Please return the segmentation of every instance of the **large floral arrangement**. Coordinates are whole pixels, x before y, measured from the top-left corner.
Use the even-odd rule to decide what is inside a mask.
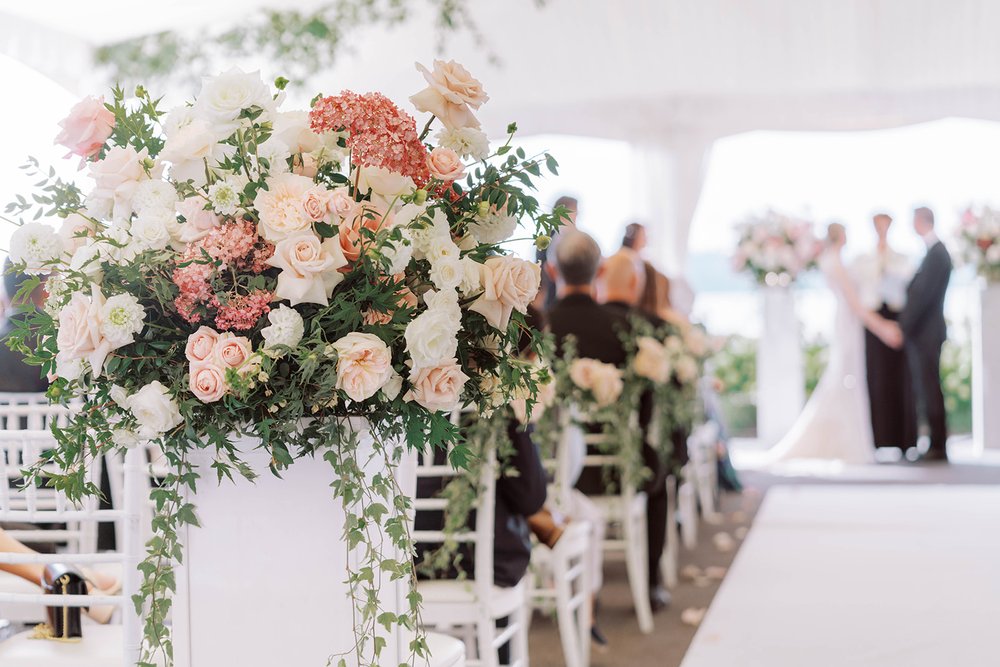
[[[809,223],[768,209],[763,216],[748,218],[737,226],[739,238],[733,261],[735,271],[748,271],[761,286],[787,286],[793,283],[802,272],[814,266],[820,247]]]
[[[405,519],[408,502],[390,482],[371,484],[355,460],[357,416],[365,419],[388,466],[400,456],[399,440],[412,447],[447,446],[458,465],[468,454],[446,413],[461,404],[486,408],[518,398],[533,400],[535,375],[510,351],[528,328],[523,315],[538,289],[540,267],[501,248],[519,226],[543,248],[560,221],[530,197],[531,178],[557,166],[549,155],[530,157],[510,144],[517,127],[510,125],[506,142],[493,150],[474,113],[489,99],[480,83],[456,62],[435,62],[432,70],[417,65],[428,85],[411,97],[423,124],[379,92],[315,97],[310,110],[281,111],[285,79],[266,85],[257,74],[235,69],[205,81],[196,100],[165,113],[141,86],[132,98],[115,88],[111,102],[88,97],[73,108],[56,140],[80,160],[92,184],[80,187],[43,172],[38,192],[7,207],[18,227],[10,243],[14,268],[48,277],[45,309],[26,318],[12,342],[53,378],[49,397],[81,404],[72,424],[55,432],[60,445],[49,457],[67,471],[53,481],[75,495],[96,491],[84,485],[84,458],[149,440],[159,443],[174,471],[155,492],[155,534],[143,564],[146,635],[143,664],[172,655],[165,624],[179,527],[197,520],[180,492],[198,479],[187,454],[198,447],[215,450],[217,475],[254,475],[233,445],[234,434],[257,438],[277,471],[303,456],[319,454],[337,471],[336,493],[349,513],[346,541],[368,545],[362,568],[381,568],[393,576],[411,575],[411,563],[387,558],[368,536],[368,525],[379,525],[405,555],[411,551]],[[384,624],[414,625],[419,597],[410,595],[411,614],[387,619],[379,607],[378,578],[353,576],[359,661],[365,645],[377,656]]]
[[[985,206],[979,209],[969,208],[962,215],[958,231],[958,236],[961,243],[963,259],[976,267],[979,274],[990,282],[1000,282],[1000,212]]]

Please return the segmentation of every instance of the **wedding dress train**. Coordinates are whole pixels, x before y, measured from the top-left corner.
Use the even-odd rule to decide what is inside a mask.
[[[831,336],[828,364],[816,388],[799,417],[784,438],[768,452],[767,460],[772,463],[801,459],[817,459],[855,464],[874,462],[874,446],[870,425],[870,411],[867,394],[864,352],[864,328],[854,309],[859,302],[856,289],[842,263],[839,252],[829,249],[820,259],[820,267],[837,302],[834,328]]]

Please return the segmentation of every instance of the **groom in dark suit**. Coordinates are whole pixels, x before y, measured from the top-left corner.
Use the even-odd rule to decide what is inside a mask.
[[[886,323],[896,348],[905,346],[917,392],[921,399],[930,434],[930,447],[921,460],[948,462],[946,449],[947,433],[946,412],[940,377],[940,361],[941,349],[947,335],[944,313],[944,302],[952,268],[952,260],[945,246],[937,237],[934,230],[934,215],[930,208],[922,207],[914,210],[914,229],[927,245],[927,254],[908,287],[906,305],[899,316],[898,325]]]

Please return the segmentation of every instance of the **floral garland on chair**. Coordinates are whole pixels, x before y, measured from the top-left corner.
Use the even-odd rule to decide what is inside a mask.
[[[236,69],[205,81],[198,98],[165,114],[142,86],[131,100],[117,87],[110,102],[88,97],[73,108],[56,140],[76,155],[97,185],[86,195],[73,183],[42,173],[37,193],[7,206],[16,224],[10,251],[16,270],[48,275],[46,306],[20,324],[9,343],[53,378],[48,395],[54,401],[81,400],[82,407],[69,427],[53,429],[59,444],[35,470],[54,464],[66,472],[46,478],[73,498],[98,492],[85,483],[84,460],[152,440],[162,449],[172,471],[152,495],[156,511],[136,603],[146,619],[141,665],[173,661],[166,621],[173,589],[172,565],[183,558],[177,531],[197,522],[196,507],[183,499],[199,478],[188,457],[196,449],[211,448],[217,477],[255,477],[233,443],[233,436],[252,436],[269,453],[275,474],[307,455],[325,459],[336,475],[332,493],[348,513],[344,541],[363,550],[362,562],[350,574],[357,663],[379,664],[385,635],[395,624],[417,631],[410,662],[427,652],[418,628],[419,596],[411,590],[408,610],[397,615],[381,607],[377,572],[414,581],[406,516],[411,507],[390,473],[365,477],[355,418],[365,419],[379,460],[392,472],[405,448],[448,447],[453,465],[465,465],[470,454],[447,415],[459,403],[488,407],[538,392],[528,365],[510,353],[526,329],[525,313],[539,286],[539,267],[502,249],[519,226],[543,248],[564,213],[544,214],[529,190],[543,167],[555,174],[556,161],[546,154],[530,157],[511,144],[517,126],[509,125],[507,141],[493,151],[473,112],[489,99],[480,84],[458,63],[437,61],[431,70],[418,65],[428,85],[410,99],[418,111],[431,114],[420,132],[414,118],[380,93],[316,96],[309,111],[281,111],[283,78],[272,89],[255,74]],[[383,532],[405,559],[388,558],[370,531]],[[24,222],[29,215],[61,223],[58,231],[44,222]],[[25,295],[41,281],[35,277],[21,290]],[[435,120],[443,126],[428,140]]]

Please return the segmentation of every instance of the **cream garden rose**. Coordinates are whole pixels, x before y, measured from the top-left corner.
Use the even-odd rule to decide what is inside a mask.
[[[456,359],[451,358],[435,366],[415,368],[411,370],[409,377],[412,387],[403,400],[414,401],[425,408],[432,411],[449,411],[454,409],[459,403],[463,389],[469,378],[462,370]]]
[[[614,403],[620,396],[624,388],[621,371],[613,365],[588,358],[577,358],[570,363],[569,374],[571,379],[576,386],[591,393],[599,407],[606,407]]]
[[[634,369],[637,374],[659,384],[666,383],[670,379],[671,369],[668,354],[662,343],[649,336],[642,336],[637,339],[637,350],[633,362]]]
[[[352,332],[334,342],[332,346],[337,354],[337,389],[342,390],[354,401],[363,401],[375,395],[389,380],[393,372],[391,361],[391,354],[387,346],[379,337],[372,334]]]
[[[166,387],[157,380],[145,385],[137,392],[124,399],[124,406],[131,411],[139,426],[137,433],[143,439],[152,439],[160,436],[182,423],[183,419],[179,411],[178,406]]]
[[[292,235],[309,230],[313,221],[305,209],[304,205],[307,194],[313,191],[314,185],[311,179],[291,173],[285,173],[267,179],[268,190],[259,190],[253,203],[259,214],[258,233],[271,242],[278,242]]]
[[[434,114],[449,129],[470,127],[479,128],[480,124],[470,109],[477,109],[489,99],[482,86],[463,66],[454,61],[435,60],[433,72],[417,62],[417,68],[423,75],[428,84],[426,89],[410,97],[410,101],[420,111]]]
[[[507,328],[512,312],[515,310],[523,314],[538,292],[541,276],[539,264],[510,256],[497,256],[487,259],[482,268],[481,277],[483,293],[469,308],[483,315],[493,327],[502,330]]]
[[[275,295],[278,299],[288,299],[292,306],[304,303],[314,303],[326,306],[334,288],[343,280],[343,275],[337,270],[347,265],[347,261],[336,240],[330,238],[322,242],[312,231],[303,231],[296,235],[288,237],[277,243],[273,256],[268,260],[268,264],[281,269],[278,279]]]

